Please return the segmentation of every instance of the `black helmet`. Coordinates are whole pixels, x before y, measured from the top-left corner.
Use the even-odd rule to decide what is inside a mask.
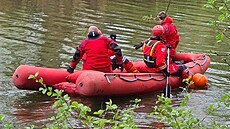
[[[98,37],[99,36],[100,36],[98,32],[99,31],[92,30],[94,31],[90,31],[88,34],[88,39],[94,39]]]
[[[164,20],[167,16],[166,12],[164,11],[162,11],[158,13],[157,17],[162,20]]]

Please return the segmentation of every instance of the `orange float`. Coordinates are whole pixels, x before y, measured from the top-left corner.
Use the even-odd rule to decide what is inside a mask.
[[[197,72],[194,76],[193,74],[192,80],[194,83],[195,87],[199,88],[203,88],[208,86],[208,80],[206,76],[202,74],[198,73]]]

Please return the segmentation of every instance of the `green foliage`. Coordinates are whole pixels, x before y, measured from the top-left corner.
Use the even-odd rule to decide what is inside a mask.
[[[230,92],[227,93],[221,97],[221,101],[219,102],[218,103],[219,107],[220,106],[226,107],[224,106],[229,107],[230,107]]]
[[[80,103],[73,101],[72,103],[69,96],[68,95],[60,96],[61,94],[58,93],[58,100],[54,103],[53,107],[57,109],[58,109],[57,114],[55,116],[51,117],[51,120],[55,122],[47,127],[48,128],[61,128],[65,129],[70,128],[74,128],[74,127],[70,121],[71,121],[71,118],[75,118],[75,120],[80,120],[84,125],[84,121],[89,119],[91,118],[87,116],[87,113],[91,111],[92,110],[88,107],[83,105],[84,104],[78,104]]]
[[[189,94],[188,93],[182,101],[179,107],[176,108],[172,106],[172,102],[171,99],[167,98],[165,98],[163,94],[160,96],[158,96],[158,100],[156,102],[157,106],[154,107],[152,112],[151,115],[156,115],[159,122],[163,122],[166,125],[176,129],[181,129],[196,128],[203,127],[203,126],[200,122],[200,120],[194,117],[191,110],[186,108],[185,109],[186,102],[187,102],[189,98]]]
[[[207,2],[204,6],[203,4],[203,8],[211,10],[215,10],[214,11],[219,13],[219,15],[214,19],[210,20],[208,24],[215,27],[217,31],[216,36],[216,43],[220,43],[225,41],[223,40],[226,39],[226,43],[229,44],[229,39],[230,39],[229,35],[230,25],[230,0],[207,0]],[[224,55],[226,56],[221,56],[222,60],[230,66],[229,58],[225,58],[225,57],[229,57],[229,54]],[[218,56],[220,55],[217,53],[213,53],[216,54]]]
[[[210,114],[214,115],[216,113],[217,109],[222,108],[229,108],[230,106],[230,92],[227,92],[227,93],[223,95],[220,99],[219,101],[218,99],[215,105],[211,104],[213,105],[209,105],[208,110]]]
[[[58,109],[58,113],[50,119],[54,121],[54,123],[52,124],[47,126],[46,128],[60,128],[64,129],[71,128],[76,128],[71,124],[73,123],[73,119],[77,121],[75,122],[78,123],[82,125],[85,125],[86,128],[92,128],[90,127],[102,129],[106,127],[115,128],[133,128],[133,129],[137,128],[136,124],[134,122],[134,111],[138,106],[138,104],[136,103],[132,105],[128,108],[123,110],[118,109],[118,106],[115,104],[113,104],[111,98],[109,102],[106,102],[106,109],[104,110],[99,110],[93,113],[96,116],[89,116],[88,113],[92,110],[88,107],[75,101],[71,102],[70,97],[67,96],[69,95],[63,95],[65,96],[59,98],[54,104],[53,107]],[[136,98],[135,102],[139,102]],[[112,116],[111,118],[109,117]]]
[[[5,123],[3,127],[5,128],[3,129],[13,129],[14,125],[12,122],[8,122],[7,120],[6,125]],[[5,116],[0,115],[0,124],[3,123],[4,117]],[[1,126],[0,125],[0,127],[1,127]]]
[[[182,82],[186,84],[188,86],[194,84],[194,82],[192,80],[192,76],[189,76],[189,77],[182,80]],[[186,90],[185,88],[184,90]]]
[[[224,38],[230,39],[229,35],[226,34],[229,33],[230,27],[229,29],[230,13],[230,0],[218,0],[220,1],[214,0],[207,0],[207,3],[202,7],[211,10],[213,10],[219,13],[219,15],[214,19],[209,22],[209,25],[211,25],[215,27],[217,31],[216,40],[217,43],[223,42]]]
[[[12,122],[5,122],[8,124],[4,124],[4,129],[13,129],[14,125]],[[3,122],[4,118],[4,116],[0,115],[0,124]],[[1,127],[1,126],[0,125],[0,127]]]
[[[106,109],[104,110],[100,110],[96,112],[94,112],[94,115],[98,115],[99,119],[97,121],[94,125],[94,127],[100,128],[104,128],[105,127],[104,125],[105,123],[110,126],[107,126],[115,129],[118,128],[129,128],[136,129],[137,127],[134,121],[135,117],[134,116],[134,110],[139,107],[138,104],[141,100],[140,99],[136,99],[133,101],[131,101],[135,104],[131,104],[128,108],[122,110],[118,108],[118,106],[112,103],[112,101],[110,98],[109,102],[106,102]],[[109,119],[105,119],[109,116],[113,116]],[[101,123],[103,124],[98,124]],[[104,126],[101,126],[102,125]]]
[[[156,20],[156,17],[152,16],[154,15],[150,15],[148,16],[144,16],[141,18],[145,21]]]
[[[43,84],[43,79],[37,79],[38,73],[34,75],[29,76],[29,79],[34,79],[38,82],[44,86],[39,90],[43,93],[51,97],[55,97],[58,99],[54,102],[53,106],[58,113],[49,119],[54,122],[53,123],[46,125],[45,129],[72,129],[81,126],[85,128],[89,128],[102,129],[106,128],[119,129],[123,128],[128,129],[136,129],[138,128],[135,122],[134,123],[135,117],[134,110],[138,108],[139,106],[140,99],[137,99],[130,101],[130,105],[123,109],[120,109],[117,105],[113,103],[111,99],[107,102],[105,109],[101,109],[93,113],[93,116],[88,114],[92,111],[89,107],[75,101],[71,101],[70,97],[67,95],[62,95],[63,91],[55,90]],[[172,105],[172,100],[168,98],[165,98],[163,94],[159,95],[157,100],[156,105],[150,115],[155,115],[158,122],[163,122],[165,126],[168,126],[177,129],[191,129],[195,128],[199,129],[208,128],[204,123],[202,123],[207,116],[200,120],[192,115],[192,110],[187,108],[186,104],[189,99],[191,94],[187,93],[187,88],[181,88],[184,90],[181,92],[186,92],[186,94],[180,104],[181,105],[176,107]],[[215,115],[218,108],[229,108],[230,104],[230,91],[228,93],[222,96],[220,101],[217,102],[216,105],[210,105],[208,109],[209,113],[208,115]],[[211,128],[220,128],[227,129],[227,125],[222,125],[218,123],[213,120],[211,123]],[[10,129],[14,128],[14,124],[10,123],[4,125],[4,129]],[[36,127],[33,125],[25,129],[32,129]],[[0,114],[0,123],[4,117]]]
[[[35,79],[35,81],[43,85],[44,86],[39,88],[39,89],[42,93],[52,97],[56,97],[57,99],[54,104],[53,107],[57,109],[57,114],[49,119],[53,121],[53,123],[49,125],[47,125],[46,129],[57,129],[62,128],[60,129],[76,128],[71,124],[74,123],[78,123],[82,125],[84,125],[88,128],[92,128],[90,127],[102,129],[106,127],[117,128],[130,128],[134,129],[138,127],[136,125],[134,122],[134,111],[137,107],[138,109],[138,104],[141,100],[140,99],[136,99],[131,102],[135,103],[131,105],[126,109],[122,109],[124,110],[119,109],[117,105],[112,103],[112,101],[110,98],[109,102],[106,102],[106,109],[102,110],[92,113],[97,116],[89,116],[88,114],[92,110],[88,107],[75,101],[71,101],[69,96],[66,94],[67,95],[62,95],[63,91],[55,90],[54,91],[52,87],[47,87],[43,82],[43,78],[37,79],[39,73],[34,74],[36,75],[31,75],[27,78],[30,79]],[[77,122],[73,122],[74,119]]]
[[[13,129],[14,126],[13,123],[8,123],[4,125],[4,129]]]
[[[220,100],[217,100],[217,103],[213,105],[214,104],[210,105],[209,105],[208,109],[208,113],[212,115],[214,117],[215,117],[215,113],[216,115],[218,109],[225,110],[223,109],[229,110],[230,106],[230,92],[228,92],[222,96]],[[226,125],[222,125],[219,123],[217,123],[214,119],[211,123],[212,127],[224,129],[228,129],[229,127]]]
[[[220,125],[222,124],[216,122],[215,119],[212,119],[211,124],[211,126],[204,123],[204,121],[208,116],[212,115],[213,118],[216,112],[219,108],[224,108],[229,109],[230,103],[230,92],[229,92],[227,93],[221,97],[221,100],[217,101],[216,105],[210,105],[208,108],[208,114],[202,119],[195,118],[192,113],[192,110],[187,108],[186,105],[187,101],[188,101],[191,94],[186,94],[181,102],[179,107],[174,107],[173,108],[171,99],[167,98],[165,98],[163,94],[160,96],[158,96],[158,100],[156,101],[156,105],[151,113],[151,115],[156,115],[157,117],[158,122],[162,122],[167,126],[169,126],[175,129],[191,129],[195,128],[197,129],[210,128],[210,127],[214,129],[217,128],[226,129],[229,127],[226,125]]]

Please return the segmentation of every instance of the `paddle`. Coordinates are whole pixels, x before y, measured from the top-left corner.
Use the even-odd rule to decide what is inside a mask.
[[[165,11],[165,13],[167,13],[170,5],[171,4],[171,0],[169,0],[168,3],[168,5]]]
[[[165,98],[166,97],[170,98],[171,92],[171,86],[169,84],[169,75],[171,74],[166,74],[166,83],[164,91]],[[167,68],[167,73],[169,73],[169,67],[170,53],[171,46],[167,45],[166,48],[167,46],[167,67],[166,70]]]

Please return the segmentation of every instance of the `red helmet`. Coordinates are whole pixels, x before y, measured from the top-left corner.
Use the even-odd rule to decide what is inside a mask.
[[[101,30],[100,30],[95,26],[90,26],[88,29],[88,33],[92,31],[97,31],[97,32],[100,36],[102,34]]]
[[[164,30],[163,26],[159,25],[157,25],[153,27],[152,30],[152,36],[163,36],[164,32]]]

